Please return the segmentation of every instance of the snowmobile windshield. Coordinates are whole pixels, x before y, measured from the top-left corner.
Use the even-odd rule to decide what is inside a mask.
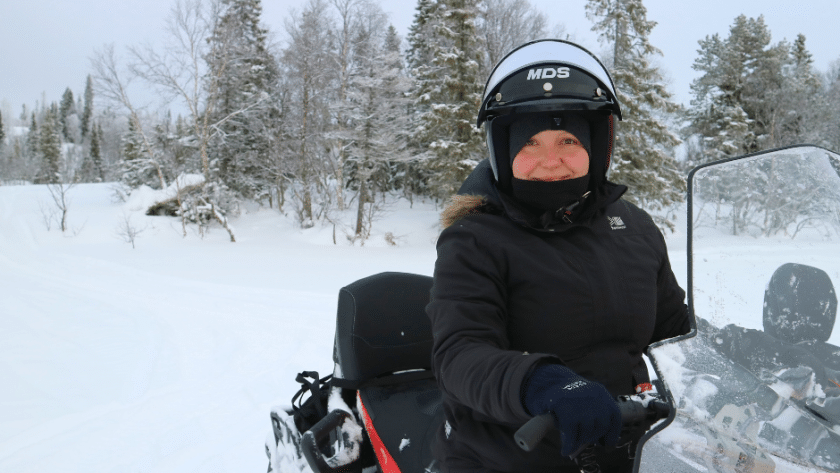
[[[696,324],[693,336],[652,346],[649,353],[657,372],[676,401],[677,415],[672,423],[644,445],[639,471],[766,471],[771,472],[840,471],[840,330],[835,327],[837,304],[836,287],[840,286],[840,155],[814,146],[795,146],[696,167],[689,176],[687,289]]]

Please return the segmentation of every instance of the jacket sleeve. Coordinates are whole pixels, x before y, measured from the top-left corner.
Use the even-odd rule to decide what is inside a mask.
[[[531,418],[522,404],[519,392],[524,379],[538,361],[555,358],[548,355],[530,355],[510,350],[507,332],[507,295],[505,262],[502,252],[486,233],[469,230],[475,224],[467,217],[443,231],[437,243],[438,254],[430,303],[427,308],[433,331],[433,369],[441,390],[459,403],[501,423],[520,424]],[[483,236],[484,244],[476,237],[478,233]]]
[[[651,343],[685,334],[690,331],[689,313],[685,301],[685,292],[677,282],[670,264],[664,239],[660,232],[659,236],[662,246],[663,258],[657,278],[657,305],[656,324]]]

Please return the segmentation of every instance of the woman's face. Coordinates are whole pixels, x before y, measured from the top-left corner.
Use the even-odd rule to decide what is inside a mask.
[[[576,178],[588,175],[589,165],[589,156],[586,150],[574,135],[564,130],[545,130],[533,136],[525,145],[514,158],[512,165],[513,177],[523,180],[544,181],[556,181]]]

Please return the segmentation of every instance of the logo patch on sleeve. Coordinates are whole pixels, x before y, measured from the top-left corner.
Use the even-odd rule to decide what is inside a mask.
[[[621,218],[622,217],[615,216],[617,217],[609,217],[608,215],[607,219],[608,218],[612,230],[617,230],[624,229],[627,227]]]

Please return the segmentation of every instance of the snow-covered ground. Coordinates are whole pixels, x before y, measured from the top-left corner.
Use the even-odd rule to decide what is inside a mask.
[[[259,472],[267,469],[263,443],[270,429],[269,414],[272,405],[288,404],[297,387],[293,377],[302,370],[330,371],[337,293],[342,286],[364,276],[387,270],[432,274],[438,215],[432,204],[396,203],[374,229],[375,234],[363,247],[350,245],[340,229],[334,246],[332,226],[304,230],[275,210],[254,208],[233,222],[238,242],[230,243],[226,231],[216,227],[202,239],[192,228],[184,239],[177,218],[146,217],[135,204],[113,202],[110,184],[78,185],[69,191],[69,230],[62,235],[54,223],[48,232],[41,209],[50,205],[50,196],[45,186],[0,186],[0,471],[5,472]],[[135,250],[116,234],[126,215],[138,231]],[[390,246],[382,236],[392,231],[398,246]]]
[[[433,273],[438,212],[431,203],[396,202],[375,225],[373,237],[362,246],[349,244],[342,231],[326,225],[301,231],[292,218],[271,209],[251,207],[233,222],[238,242],[230,243],[226,231],[216,227],[202,239],[192,226],[185,238],[178,219],[144,216],[138,201],[114,202],[110,184],[85,184],[70,190],[69,229],[63,233],[43,221],[52,200],[45,186],[0,186],[0,472],[259,472],[267,467],[262,443],[270,431],[269,412],[273,405],[288,404],[297,387],[293,377],[303,369],[330,373],[337,290],[356,279],[382,271]],[[759,329],[764,286],[778,263],[765,244],[752,239],[752,243],[732,243],[725,259],[706,253],[708,277],[701,278],[709,291],[724,287],[744,296],[744,317],[733,322]],[[685,219],[681,217],[677,233],[666,235],[673,268],[681,284],[686,285]],[[815,239],[804,263],[823,260],[837,244]],[[127,216],[138,233],[135,250],[117,235]],[[715,267],[735,268],[735,279],[724,281],[713,275]],[[825,268],[836,283],[840,282],[840,265]],[[388,245],[384,233],[394,234],[398,246]],[[746,254],[751,264],[739,267],[737,261]],[[840,342],[840,329],[831,339]]]

